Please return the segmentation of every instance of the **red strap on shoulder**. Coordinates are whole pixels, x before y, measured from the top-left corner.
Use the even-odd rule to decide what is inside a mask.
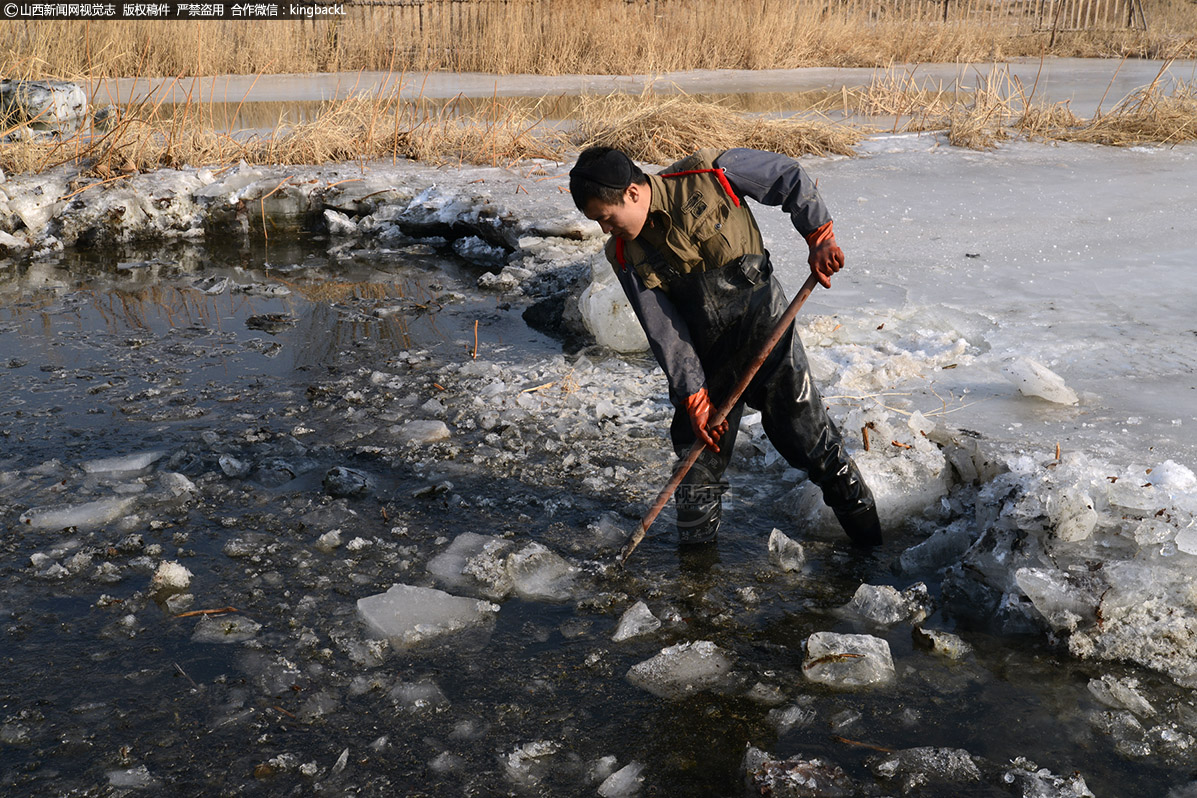
[[[739,198],[734,191],[722,168],[711,168],[707,169],[690,170],[659,175],[663,178],[685,176],[699,174],[714,173],[717,180],[732,200],[735,206],[739,207],[741,203]]]
[[[616,259],[620,267],[621,271],[626,271],[626,263],[624,247],[624,241],[622,238],[616,237],[615,242],[615,249]]]

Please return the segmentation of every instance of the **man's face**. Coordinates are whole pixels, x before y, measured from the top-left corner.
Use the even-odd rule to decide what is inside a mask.
[[[585,216],[599,224],[604,233],[610,234],[627,241],[635,239],[641,232],[647,218],[649,199],[648,185],[631,184],[624,192],[621,203],[615,205],[604,203],[597,199],[593,199],[588,202],[584,211]]]

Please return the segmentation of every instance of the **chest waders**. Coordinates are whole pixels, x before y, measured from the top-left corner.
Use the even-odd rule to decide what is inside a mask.
[[[720,452],[704,449],[677,489],[675,503],[680,544],[707,543],[716,539],[722,513],[722,496],[729,487],[724,475],[733,453],[739,423],[745,404],[762,412],[762,425],[771,443],[792,467],[806,471],[854,544],[869,547],[882,542],[874,498],[844,446],[840,433],[827,413],[818,390],[811,379],[805,351],[791,324],[727,417],[728,428],[719,441]],[[729,395],[744,368],[766,340],[787,307],[784,292],[773,276],[768,254],[746,254],[718,268],[672,276],[661,285],[687,325],[713,401],[717,402]],[[669,432],[677,456],[684,457],[696,440],[682,396],[670,395],[675,411]],[[648,246],[649,260],[664,260]]]

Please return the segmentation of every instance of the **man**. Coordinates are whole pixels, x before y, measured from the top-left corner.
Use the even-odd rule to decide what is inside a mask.
[[[679,458],[699,439],[707,445],[675,495],[679,541],[684,544],[713,542],[720,524],[726,470],[745,403],[761,411],[763,428],[776,449],[792,466],[807,472],[855,545],[874,546],[882,543],[875,503],[811,379],[802,343],[791,326],[753,379],[740,402],[721,425],[711,426],[712,402],[722,402],[789,304],[772,271],[757,224],[744,198],[783,208],[810,247],[809,268],[826,288],[845,260],[835,241],[831,219],[811,179],[796,161],[777,154],[745,149],[702,150],[655,175],[646,175],[622,151],[594,146],[582,152],[570,175],[570,190],[578,209],[610,235],[605,251],[666,377],[675,414],[669,433]]]

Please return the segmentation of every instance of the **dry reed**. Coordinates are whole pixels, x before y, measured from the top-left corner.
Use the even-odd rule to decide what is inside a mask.
[[[592,98],[577,108],[577,126],[571,137],[575,146],[603,145],[617,147],[636,159],[652,163],[667,163],[705,147],[719,148],[746,147],[777,152],[795,157],[803,155],[851,154],[853,146],[866,136],[864,131],[835,123],[746,117],[717,103],[699,101],[682,94],[670,97],[612,95]]]
[[[210,112],[199,104],[184,103],[168,114],[147,101],[118,109],[106,131],[90,130],[74,138],[48,140],[24,137],[0,148],[0,169],[13,174],[37,172],[68,163],[77,165],[85,175],[109,181],[161,167],[222,166],[237,163],[290,165],[405,158],[432,163],[465,163],[507,166],[532,158],[563,160],[574,150],[596,143],[619,147],[640,161],[664,164],[702,148],[751,147],[796,156],[853,153],[853,147],[871,132],[872,118],[862,126],[819,118],[781,119],[741,114],[720,104],[682,95],[582,97],[572,112],[576,125],[567,132],[545,122],[535,106],[474,105],[466,113],[452,104],[436,108],[400,99],[398,92],[385,97],[361,97],[328,103],[315,119],[263,135],[237,137],[212,129]],[[1163,81],[1167,63],[1154,82],[1089,120],[1078,119],[1066,105],[1038,106],[1006,69],[976,75],[970,86],[919,85],[908,76],[888,75],[861,90],[845,90],[840,98],[847,113],[862,109],[895,116],[894,131],[946,130],[950,144],[984,150],[1011,136],[1123,146],[1148,142],[1167,144],[1197,140],[1197,87],[1192,83]]]
[[[940,2],[883,3],[758,0],[748,8],[742,0],[646,0],[525,0],[456,2],[428,0],[394,7],[351,7],[346,18],[319,22],[255,22],[234,20],[203,22],[0,22],[0,74],[12,78],[258,74],[370,70],[426,71],[440,70],[551,74],[635,74],[699,68],[754,69],[811,66],[881,66],[895,62],[974,62],[1028,55],[1182,57],[1197,56],[1197,15],[1190,0],[1144,0],[1150,30],[1051,31],[1029,16],[1013,14],[1009,5],[982,1],[949,4],[950,20],[943,22]]]

